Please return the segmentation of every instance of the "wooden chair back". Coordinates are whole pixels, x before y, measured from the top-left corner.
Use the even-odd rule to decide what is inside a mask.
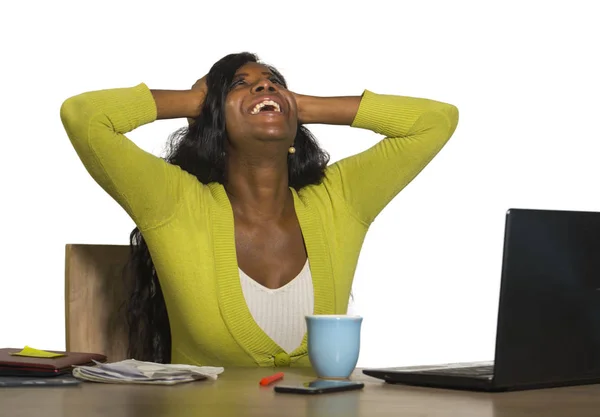
[[[106,245],[66,244],[65,289],[66,350],[74,352],[90,352],[105,354],[110,362],[127,359],[128,336],[125,315],[125,304],[130,276],[126,271],[126,265],[129,258],[129,245]]]

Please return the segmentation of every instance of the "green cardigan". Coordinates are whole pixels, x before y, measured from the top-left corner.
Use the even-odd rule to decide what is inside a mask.
[[[249,312],[241,288],[235,249],[233,212],[223,186],[217,183],[202,184],[195,177],[136,146],[124,134],[157,119],[157,109],[149,88],[144,83],[134,87],[88,92],[66,99],[61,108],[61,119],[74,148],[90,175],[129,214],[141,231],[148,245],[163,291],[170,321],[172,341],[172,363],[223,366],[309,366],[305,336],[302,345],[289,355],[260,329]],[[458,121],[458,109],[451,105],[426,99],[376,94],[365,90],[352,127],[372,130],[387,137],[368,150],[330,165],[321,184],[308,186],[297,192],[292,189],[295,208],[305,241],[313,278],[315,314],[342,314],[346,312],[358,257],[368,228],[378,214],[436,155],[455,131]]]

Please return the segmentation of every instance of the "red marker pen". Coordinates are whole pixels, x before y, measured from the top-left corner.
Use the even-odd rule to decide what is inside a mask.
[[[283,378],[284,376],[284,372],[280,372],[273,375],[263,378],[259,381],[261,386],[265,386],[277,381]]]

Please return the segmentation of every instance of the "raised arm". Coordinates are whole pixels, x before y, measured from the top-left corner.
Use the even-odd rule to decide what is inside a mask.
[[[338,97],[326,98],[298,96],[299,118],[304,123],[313,123],[347,125],[370,130],[385,136],[385,138],[366,151],[339,161],[328,167],[325,183],[327,187],[344,199],[348,207],[359,220],[369,225],[386,205],[409,183],[414,179],[429,162],[433,159],[454,133],[458,123],[458,109],[452,105],[428,99],[389,95],[383,95],[365,91],[361,97]]]
[[[185,176],[181,169],[141,149],[127,138],[124,134],[158,119],[196,117],[203,99],[202,91],[196,90],[177,91],[161,90],[150,90],[144,83],[134,87],[103,90],[84,93],[67,99],[61,106],[60,115],[67,134],[84,166],[97,183],[122,206],[142,230],[157,226],[168,219],[174,212]]]

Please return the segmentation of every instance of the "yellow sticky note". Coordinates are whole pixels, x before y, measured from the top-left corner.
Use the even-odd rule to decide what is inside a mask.
[[[28,346],[24,346],[26,347],[20,352],[10,353],[11,355],[16,356],[32,357],[39,358],[53,358],[66,356],[65,354],[49,352],[36,349],[32,348]]]

